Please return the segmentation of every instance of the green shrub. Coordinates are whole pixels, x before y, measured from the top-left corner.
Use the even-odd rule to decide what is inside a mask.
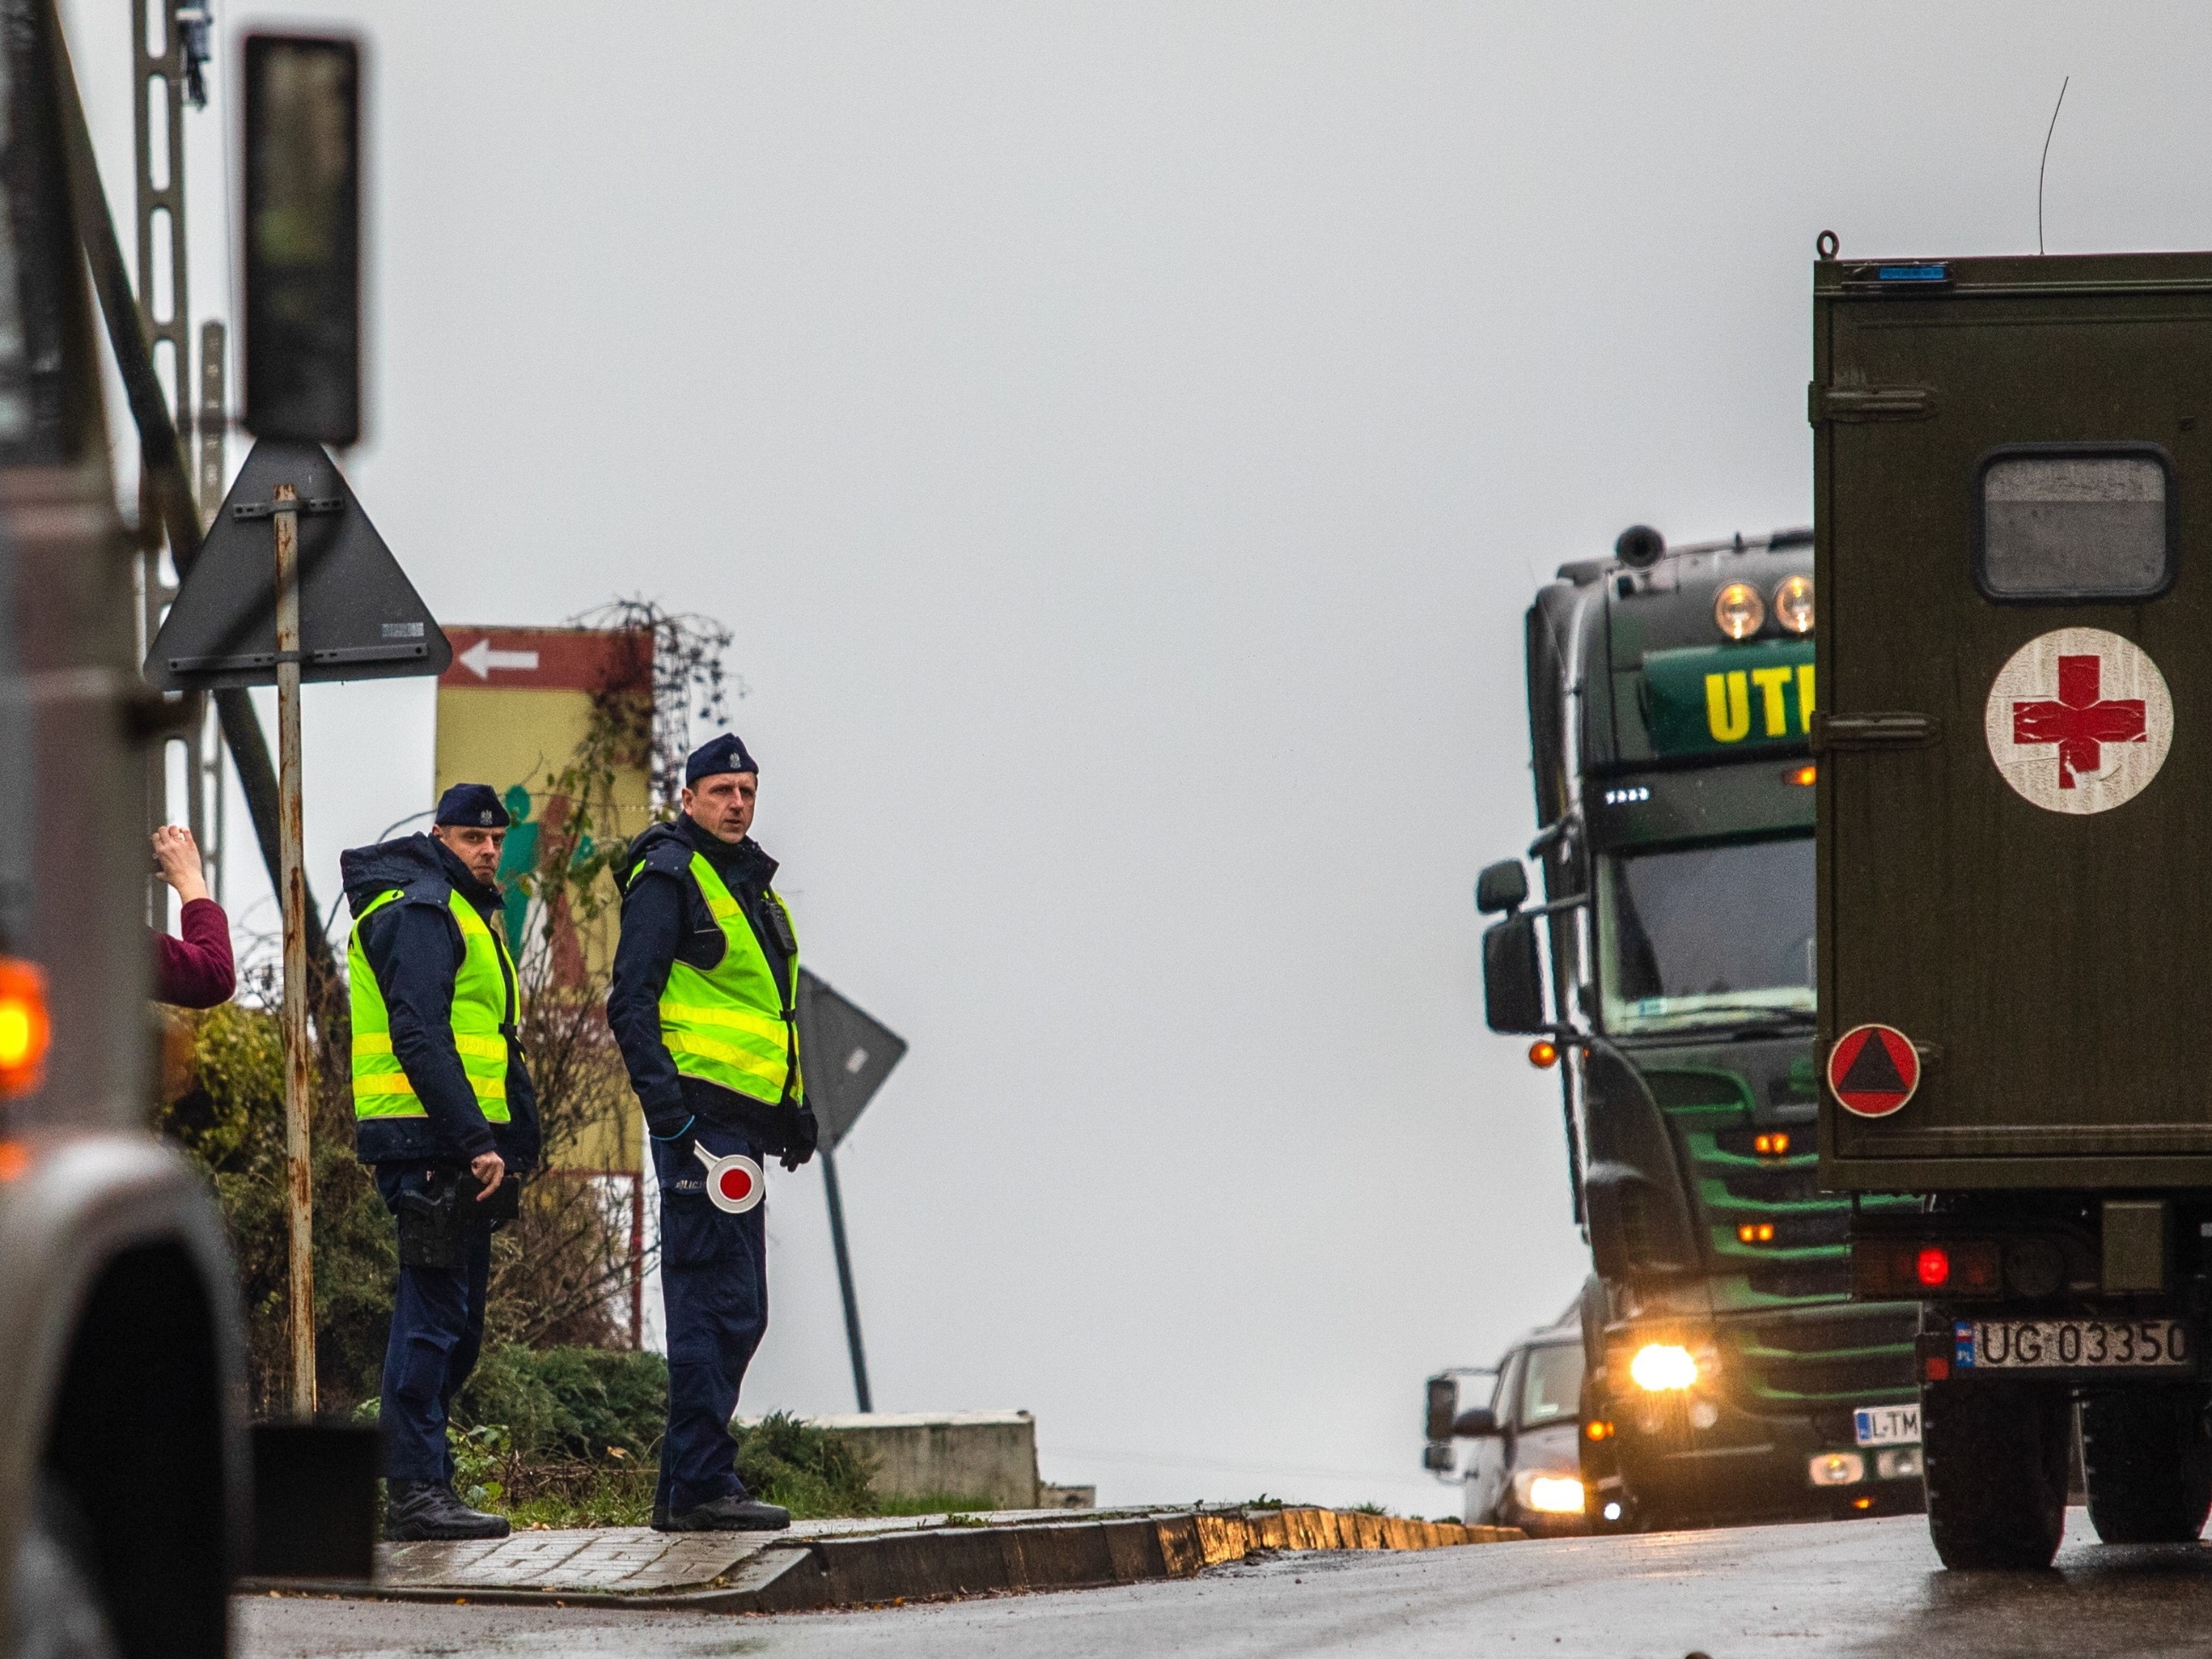
[[[499,1425],[509,1435],[514,1450],[526,1458],[562,1458],[598,1462],[617,1449],[627,1458],[643,1459],[655,1454],[665,1422],[667,1382],[666,1359],[658,1353],[568,1347],[534,1350],[507,1344],[486,1352],[456,1402],[456,1415],[471,1425]]]
[[[784,1506],[801,1518],[874,1515],[879,1508],[871,1484],[875,1472],[872,1461],[848,1440],[804,1423],[787,1413],[776,1413],[750,1426],[734,1431],[738,1443],[737,1466],[739,1477],[755,1497]]]

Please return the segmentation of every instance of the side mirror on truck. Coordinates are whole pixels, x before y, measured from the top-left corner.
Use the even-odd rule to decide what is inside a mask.
[[[1515,914],[1487,928],[1482,937],[1484,985],[1486,1023],[1492,1031],[1511,1035],[1539,1034],[1548,1029],[1536,936],[1536,917]]]
[[[1425,1438],[1431,1443],[1449,1441],[1452,1436],[1452,1425],[1458,1413],[1458,1381],[1455,1376],[1445,1374],[1430,1377],[1426,1383]]]
[[[1510,915],[1526,902],[1529,892],[1524,867],[1518,859],[1497,862],[1483,869],[1478,878],[1474,899],[1478,911],[1483,915],[1503,914]]]

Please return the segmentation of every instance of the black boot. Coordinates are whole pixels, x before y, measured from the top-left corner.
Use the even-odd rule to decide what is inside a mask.
[[[387,1541],[496,1539],[508,1536],[512,1528],[504,1517],[469,1509],[446,1482],[392,1480],[387,1482],[387,1509],[384,1536]]]
[[[771,1531],[787,1528],[791,1518],[785,1508],[754,1500],[742,1490],[681,1512],[655,1515],[654,1529],[670,1532],[727,1531]]]

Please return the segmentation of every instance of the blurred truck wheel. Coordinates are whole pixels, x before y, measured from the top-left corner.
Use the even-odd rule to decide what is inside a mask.
[[[1972,1384],[1936,1383],[1923,1389],[1922,1423],[1927,1506],[1932,1540],[1944,1566],[1954,1569],[2041,1569],[2051,1565],[2063,1528],[2070,1411],[2063,1390],[2045,1384],[1977,1382]]]
[[[2207,1436],[2202,1395],[2194,1389],[2140,1388],[2089,1397],[2082,1404],[2082,1446],[2089,1516],[2100,1539],[2109,1544],[2195,1541],[2212,1511],[2212,1438]]]
[[[12,1624],[7,1651],[10,1659],[117,1659],[119,1653],[91,1569],[87,1530],[80,1515],[62,1489],[50,1482],[43,1483],[18,1551],[11,1583]]]

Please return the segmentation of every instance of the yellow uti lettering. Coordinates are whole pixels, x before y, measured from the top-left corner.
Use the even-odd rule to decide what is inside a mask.
[[[1782,737],[1788,733],[1788,714],[1783,690],[1792,679],[1793,671],[1789,665],[1753,670],[1750,675],[1751,683],[1761,691],[1763,699],[1764,734],[1768,737]]]
[[[1705,676],[1709,726],[1711,735],[1717,742],[1734,743],[1743,739],[1749,732],[1750,717],[1747,678],[1742,670],[1713,674]]]
[[[1801,732],[1809,733],[1810,723],[1814,709],[1814,664],[1800,665],[1796,671],[1800,726]]]

